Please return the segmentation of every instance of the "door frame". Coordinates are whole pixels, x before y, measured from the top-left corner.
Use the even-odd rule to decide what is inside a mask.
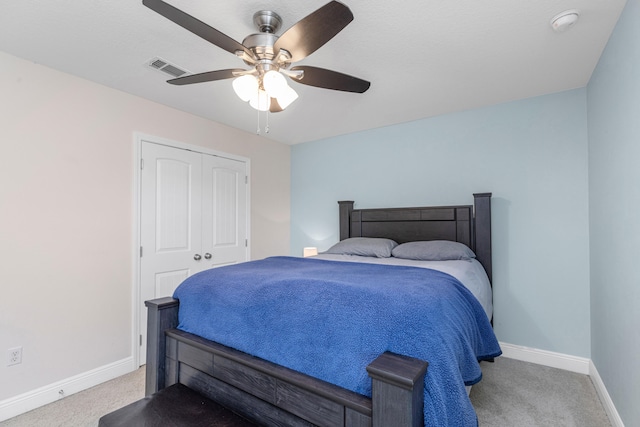
[[[142,146],[143,142],[148,142],[220,157],[243,162],[246,164],[246,233],[248,243],[246,247],[247,255],[246,259],[250,261],[251,233],[250,225],[251,221],[250,190],[250,159],[245,157],[223,152],[200,146],[185,143],[134,131],[133,140],[133,155],[134,159],[133,166],[133,230],[132,249],[132,305],[131,309],[132,317],[131,322],[132,338],[131,342],[133,359],[136,364],[136,369],[147,362],[140,360],[140,330],[139,323],[141,300],[140,294],[141,280],[140,274],[141,220],[141,176]]]

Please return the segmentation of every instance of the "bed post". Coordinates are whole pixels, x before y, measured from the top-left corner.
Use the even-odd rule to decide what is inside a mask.
[[[339,207],[339,240],[341,241],[350,237],[350,220],[351,212],[353,211],[354,201],[338,201]]]
[[[372,382],[372,427],[384,427],[388,426],[401,427],[420,427],[424,425],[424,415],[423,410],[424,400],[424,377],[427,369],[428,363],[422,360],[389,352],[385,352],[366,367]]]
[[[475,249],[476,257],[485,269],[490,282],[492,282],[492,259],[491,236],[491,201],[492,193],[476,193],[474,196],[474,213],[475,222],[474,226],[475,242]]]
[[[149,396],[161,389],[165,388],[166,339],[165,330],[177,327],[178,321],[178,313],[179,301],[170,297],[166,297],[144,302],[148,309],[147,332],[146,382],[145,385],[145,395]]]

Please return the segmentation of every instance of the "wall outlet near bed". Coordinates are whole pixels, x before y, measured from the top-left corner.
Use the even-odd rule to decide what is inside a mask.
[[[20,364],[22,361],[22,347],[20,346],[21,347],[16,347],[12,348],[7,351],[7,366],[10,366]]]

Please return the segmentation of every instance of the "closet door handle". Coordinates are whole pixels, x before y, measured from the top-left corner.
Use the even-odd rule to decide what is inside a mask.
[[[200,254],[195,254],[194,256],[194,260],[198,261],[202,259],[200,258],[202,258]]]
[[[212,255],[209,253],[205,253],[204,258],[208,260],[212,258]]]

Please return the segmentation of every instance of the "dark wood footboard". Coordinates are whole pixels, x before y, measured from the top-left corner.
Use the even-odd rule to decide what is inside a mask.
[[[350,427],[379,426],[414,427],[423,425],[423,382],[428,362],[387,352],[379,356],[366,368],[372,380],[372,399],[342,388],[185,332],[176,329],[179,302],[168,297],[145,302],[148,309],[148,340],[146,374],[146,396],[150,395],[161,389],[177,383],[183,384],[253,421],[261,425],[274,426],[341,426]]]

